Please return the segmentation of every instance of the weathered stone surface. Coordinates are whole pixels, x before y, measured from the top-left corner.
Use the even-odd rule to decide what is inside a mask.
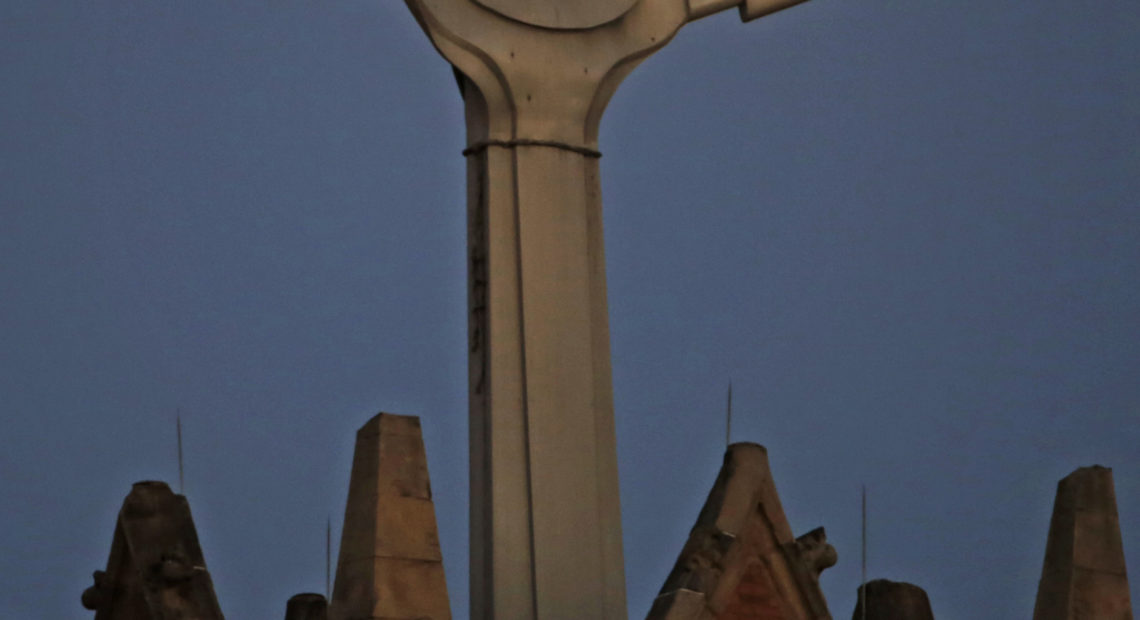
[[[285,620],[327,620],[327,601],[323,595],[312,593],[304,593],[295,595],[288,600],[287,605]]]
[[[183,496],[174,494],[164,482],[145,481],[134,484],[119,513],[106,570],[94,572],[95,584],[84,592],[81,598],[84,607],[96,611],[95,620],[223,620],[204,560],[187,501]]]
[[[1132,620],[1132,612],[1111,469],[1099,466],[1079,468],[1059,482],[1046,547],[1045,559],[1034,612],[1034,620]]]
[[[830,618],[818,581],[819,572],[836,562],[836,551],[827,543],[823,529],[819,528],[796,540],[782,509],[769,468],[766,450],[757,444],[739,443],[731,445],[725,456],[724,464],[675,566],[648,614],[649,620],[798,620]]]
[[[358,430],[333,595],[328,615],[333,620],[426,620],[443,620],[451,617],[419,418],[380,413]]]
[[[880,579],[867,582],[864,587],[858,588],[858,598],[852,620],[927,620],[933,620],[932,610],[927,595],[923,589],[913,584]],[[864,603],[867,607],[865,617],[863,607]]]

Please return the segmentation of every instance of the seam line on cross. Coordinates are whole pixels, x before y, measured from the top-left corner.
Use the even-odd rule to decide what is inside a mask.
[[[514,148],[520,146],[542,146],[566,150],[593,158],[598,158],[602,156],[601,152],[591,148],[550,140],[522,139],[514,139],[510,140],[485,140],[474,143],[461,152],[464,157],[485,151],[489,146],[497,146],[507,148]]]

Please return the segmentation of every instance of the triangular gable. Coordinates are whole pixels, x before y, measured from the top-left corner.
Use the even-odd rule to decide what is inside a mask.
[[[174,494],[164,482],[145,481],[134,484],[119,513],[106,571],[95,571],[95,584],[84,592],[82,600],[85,607],[96,611],[95,620],[163,620],[174,618],[185,620],[223,620],[185,497]]]
[[[750,443],[738,443],[730,446],[717,479],[678,559],[649,614],[649,620],[820,620],[831,619],[818,582],[819,572],[835,563],[836,553],[826,541],[822,527],[796,540],[785,516],[770,472],[765,447]]]

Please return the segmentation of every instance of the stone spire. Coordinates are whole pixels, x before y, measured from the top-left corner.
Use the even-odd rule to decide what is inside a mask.
[[[924,590],[918,586],[908,583],[877,579],[868,582],[858,589],[856,606],[852,616],[852,620],[934,620],[930,602]]]
[[[96,611],[95,620],[162,620],[172,618],[191,620],[223,620],[186,499],[173,493],[165,482],[143,481],[134,484],[125,500],[118,516],[106,570],[94,572],[95,584],[84,591],[81,599],[84,607]]]
[[[302,593],[293,596],[287,601],[285,620],[327,620],[327,602],[324,596],[316,593]]]
[[[795,539],[785,515],[770,472],[765,447],[750,443],[736,443],[729,447],[719,474],[682,551],[649,613],[647,620],[831,620],[818,580],[820,572],[836,563],[838,555],[827,541],[822,527]]]
[[[1038,589],[1033,620],[1129,620],[1133,619],[1111,468],[1092,466],[1077,469],[1059,482],[1047,541],[1044,565]]]
[[[357,432],[356,443],[334,588],[328,616],[332,620],[448,620],[451,616],[420,423],[417,417],[381,413],[370,420]]]

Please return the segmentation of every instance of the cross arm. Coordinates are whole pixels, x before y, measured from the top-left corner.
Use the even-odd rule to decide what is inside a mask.
[[[733,7],[738,5],[742,21],[747,22],[795,5],[807,0],[687,0],[689,17],[690,21],[698,19]]]

